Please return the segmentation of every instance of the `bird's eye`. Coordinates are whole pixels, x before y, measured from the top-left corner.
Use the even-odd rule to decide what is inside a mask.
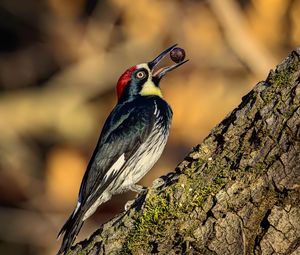
[[[136,73],[136,77],[139,79],[143,79],[146,75],[144,71],[140,71]]]

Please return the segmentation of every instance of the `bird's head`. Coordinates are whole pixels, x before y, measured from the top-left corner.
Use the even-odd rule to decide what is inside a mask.
[[[178,67],[189,60],[183,61],[173,65],[161,68],[155,71],[155,68],[162,59],[177,46],[173,45],[161,53],[153,60],[149,62],[136,65],[131,67],[124,72],[119,79],[117,83],[116,89],[119,102],[120,101],[132,97],[140,95],[145,96],[156,95],[161,97],[162,95],[159,86],[160,81],[165,74]]]

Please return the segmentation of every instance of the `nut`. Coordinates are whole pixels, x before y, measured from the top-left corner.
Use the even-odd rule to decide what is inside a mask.
[[[170,57],[173,62],[178,63],[182,62],[185,58],[185,53],[184,49],[177,47],[173,49],[170,53]]]

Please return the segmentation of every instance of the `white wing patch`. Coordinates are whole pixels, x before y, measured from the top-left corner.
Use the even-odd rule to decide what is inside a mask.
[[[72,215],[72,219],[78,210],[81,204],[79,201],[78,201],[75,209]]]
[[[92,205],[84,215],[82,221],[86,220],[89,217],[94,213],[99,205],[109,200],[111,196],[107,191],[103,191],[103,193],[98,198]],[[119,171],[124,164],[125,162],[125,155],[124,152],[110,168],[105,175],[102,181],[104,183],[108,180],[109,176],[113,175],[118,171]],[[92,193],[94,193],[94,195],[101,186],[98,186],[96,190]],[[88,199],[89,200],[91,197],[88,198]]]
[[[121,169],[121,168],[125,162],[125,157],[124,152],[117,160],[109,169],[103,178],[102,183],[104,183],[108,180],[109,176],[113,175],[114,173],[120,169]],[[98,186],[94,192],[93,190],[93,194],[95,194],[101,186]],[[88,197],[87,201],[88,201],[92,198],[90,197],[92,196]]]
[[[123,153],[118,159],[110,168],[105,175],[104,178],[103,182],[107,181],[107,179],[117,171],[124,165],[125,161],[125,154]]]

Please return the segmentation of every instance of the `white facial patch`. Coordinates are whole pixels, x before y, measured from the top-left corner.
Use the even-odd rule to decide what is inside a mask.
[[[144,68],[148,71],[149,75],[149,78],[152,78],[152,74],[150,69],[149,68],[147,63],[144,63],[136,65],[137,69]]]
[[[140,92],[141,95],[144,96],[148,96],[155,95],[161,97],[162,97],[162,94],[160,88],[155,85],[152,80],[152,74],[150,69],[149,68],[147,63],[141,63],[143,64],[139,64],[136,66],[138,70],[140,68],[144,68],[148,71],[149,75],[149,76],[147,80],[144,84],[142,89]]]

